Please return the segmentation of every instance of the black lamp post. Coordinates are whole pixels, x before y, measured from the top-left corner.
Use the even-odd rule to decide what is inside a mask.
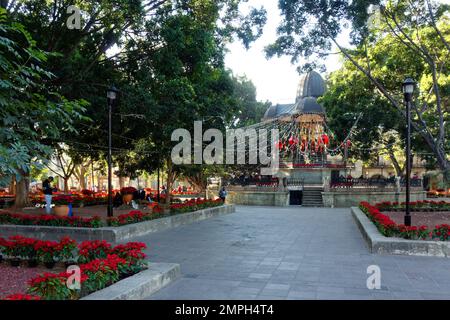
[[[113,214],[113,208],[112,185],[112,107],[117,97],[118,90],[112,85],[107,91],[108,115],[108,199],[107,216],[112,218]]]
[[[406,206],[406,210],[404,220],[404,224],[407,226],[411,226],[410,205],[410,184],[411,162],[411,123],[410,114],[412,99],[415,87],[415,81],[410,78],[406,78],[402,85],[406,107],[407,130],[406,141],[406,200],[405,198]]]

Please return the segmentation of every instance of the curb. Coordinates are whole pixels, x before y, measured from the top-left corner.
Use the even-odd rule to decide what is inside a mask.
[[[407,255],[414,256],[445,257],[450,258],[450,242],[436,241],[410,240],[390,237],[386,237],[380,233],[376,227],[362,211],[357,207],[351,207],[352,215],[363,237],[368,245],[370,252],[377,254]]]
[[[36,238],[42,240],[60,240],[63,236],[68,236],[77,241],[96,240],[103,240],[114,243],[134,237],[141,236],[149,233],[156,232],[207,219],[212,217],[235,212],[235,205],[224,205],[217,207],[209,208],[192,212],[179,214],[172,216],[116,227],[86,228],[62,227],[38,226],[16,225],[0,225],[0,236],[5,237],[18,234],[28,237]]]
[[[108,287],[93,293],[84,297],[79,300],[140,300],[148,297],[152,294],[164,287],[176,279],[181,275],[179,264],[169,263],[150,263],[149,268],[135,275],[120,281]]]

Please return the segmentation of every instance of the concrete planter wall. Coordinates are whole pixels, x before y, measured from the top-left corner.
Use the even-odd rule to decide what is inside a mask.
[[[73,239],[78,241],[93,240],[105,240],[109,242],[119,242],[134,237],[144,235],[148,233],[160,231],[221,215],[235,212],[235,205],[226,205],[218,207],[210,208],[193,212],[180,214],[144,222],[117,227],[87,228],[56,227],[38,226],[6,225],[0,225],[0,237],[6,237],[19,234],[28,237],[44,240],[58,240],[65,236],[68,236]]]
[[[228,191],[227,202],[228,203],[240,205],[245,205],[268,206],[289,206],[289,191]]]
[[[373,191],[365,189],[360,191],[353,189],[349,189],[345,190],[344,190],[322,192],[323,205],[326,207],[347,207],[358,206],[360,202],[365,201],[372,203],[376,203],[384,201],[389,201],[393,202],[398,201],[400,202],[405,201],[405,193],[396,194],[395,192],[391,191]],[[426,191],[411,191],[411,201],[426,200]]]
[[[148,297],[154,293],[178,278],[181,274],[179,264],[167,263],[150,263],[149,268],[135,275],[120,281],[106,288],[93,293],[81,299],[82,300],[141,300]]]
[[[356,223],[368,245],[369,249],[372,253],[381,254],[409,255],[424,256],[450,257],[450,242],[440,241],[409,240],[400,238],[386,237],[380,233],[371,220],[357,207],[351,207],[352,215]]]

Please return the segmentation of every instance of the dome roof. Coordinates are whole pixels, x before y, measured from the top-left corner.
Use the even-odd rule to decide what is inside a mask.
[[[286,115],[292,114],[294,110],[295,105],[293,104],[276,104],[278,105],[273,105],[268,108],[265,113],[263,119],[270,119],[275,118]]]
[[[316,98],[314,97],[306,97],[298,99],[297,104],[296,102],[295,112],[301,114],[325,114],[325,111],[323,107],[318,103]]]
[[[273,118],[277,116],[277,106],[275,105],[271,105],[266,111],[264,115],[264,119],[266,119]]]
[[[301,98],[310,97],[314,97],[316,98],[322,96],[325,92],[325,83],[323,79],[320,74],[314,71],[311,71],[301,76],[298,87],[296,101],[297,103]]]

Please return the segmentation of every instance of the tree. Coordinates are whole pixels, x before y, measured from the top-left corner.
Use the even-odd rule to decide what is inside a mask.
[[[40,66],[47,60],[49,55],[38,48],[32,37],[21,24],[10,22],[4,9],[0,8],[0,77],[0,117],[1,121],[0,132],[0,178],[8,181],[13,174],[16,178],[16,206],[21,207],[28,204],[28,194],[29,178],[32,162],[45,159],[52,153],[51,143],[59,138],[63,132],[75,132],[73,125],[73,120],[81,117],[86,102],[82,100],[70,101],[61,95],[49,90],[44,84],[54,76]]]
[[[256,88],[252,81],[244,77],[233,77],[234,89],[234,94],[236,101],[238,104],[238,110],[234,116],[232,123],[234,127],[243,127],[255,124],[260,122],[264,115],[266,111],[272,104],[268,101],[263,103],[256,100]]]
[[[398,150],[404,149],[404,143],[405,133],[403,129],[405,124],[404,120],[389,102],[381,96],[375,94],[375,88],[363,74],[359,73],[352,63],[346,61],[342,68],[332,73],[328,80],[328,90],[321,99],[327,112],[328,124],[335,136],[335,141],[344,141],[353,126],[351,139],[352,143],[352,149],[351,156],[355,159],[359,159],[372,164],[378,161],[379,156],[386,155],[391,161],[398,176],[402,176],[404,169],[404,157],[398,155]],[[372,47],[374,51],[379,47]],[[414,147],[419,146],[415,142]],[[423,141],[418,137],[421,143]]]
[[[123,72],[126,76],[126,81],[138,87],[142,98],[144,113],[149,113],[147,126],[139,128],[140,136],[134,144],[137,148],[133,152],[135,162],[130,161],[135,170],[138,164],[148,169],[165,168],[167,174],[166,186],[169,192],[175,179],[182,173],[192,172],[191,177],[203,175],[204,171],[194,173],[190,170],[173,165],[171,157],[171,151],[174,144],[171,140],[172,132],[176,129],[183,128],[193,132],[194,121],[203,119],[203,129],[213,128],[224,129],[226,123],[230,123],[240,107],[233,95],[235,88],[230,74],[225,70],[223,59],[225,42],[231,36],[232,24],[235,20],[226,15],[221,21],[226,23],[224,27],[219,27],[220,13],[224,6],[230,6],[229,11],[236,18],[237,9],[231,1],[191,1],[174,11],[163,8],[157,12],[159,16],[146,24],[145,37],[137,41],[128,43],[126,63]],[[166,198],[167,206],[170,202],[170,195]],[[130,107],[133,103],[126,102]]]
[[[119,167],[119,173],[127,174],[162,167],[171,168],[170,157],[171,144],[170,137],[173,128],[192,126],[194,119],[202,119],[218,112],[226,117],[220,122],[229,121],[236,108],[228,94],[232,91],[232,81],[223,66],[224,45],[236,36],[247,46],[260,35],[265,21],[265,12],[261,10],[251,10],[249,15],[244,16],[239,13],[240,0],[203,0],[91,1],[78,1],[70,2],[87,13],[81,30],[71,30],[67,28],[67,1],[10,1],[6,6],[11,17],[33,31],[37,47],[54,53],[46,61],[42,60],[41,66],[57,76],[45,83],[45,89],[65,96],[69,99],[85,99],[90,105],[85,115],[92,120],[71,118],[78,135],[61,131],[57,138],[48,139],[48,145],[55,148],[62,142],[68,146],[68,152],[86,159],[103,161],[107,150],[107,125],[105,89],[114,82],[122,91],[113,111],[113,160]],[[106,54],[116,44],[120,51],[113,55]],[[141,151],[148,157],[144,158],[136,150]]]
[[[311,60],[318,58],[322,58],[329,54],[333,46],[365,76],[376,89],[377,94],[383,96],[401,115],[405,116],[400,84],[406,76],[411,76],[420,81],[420,91],[413,109],[413,129],[420,134],[429,150],[434,154],[439,168],[443,171],[446,180],[450,181],[450,171],[448,135],[449,72],[448,57],[450,52],[449,5],[434,3],[430,0],[387,0],[327,1],[303,0],[280,0],[280,7],[284,18],[279,28],[279,36],[275,43],[266,48],[268,55],[290,54],[295,62],[300,56],[310,60],[302,66],[304,70],[317,67],[318,63]],[[369,54],[368,48],[384,39],[395,45],[395,49],[386,46],[385,51],[397,52],[398,49],[408,54],[402,55],[403,63],[398,65],[392,64],[390,69],[382,67],[391,61],[383,59],[383,54],[374,57]],[[347,48],[337,41],[337,37],[346,27],[350,28],[351,42],[354,48]],[[407,64],[409,59],[420,62],[420,70],[413,70],[419,63]],[[371,8],[380,8],[371,15]],[[379,73],[373,71],[378,66]],[[390,74],[391,69],[397,71]],[[372,23],[368,23],[370,16]]]

